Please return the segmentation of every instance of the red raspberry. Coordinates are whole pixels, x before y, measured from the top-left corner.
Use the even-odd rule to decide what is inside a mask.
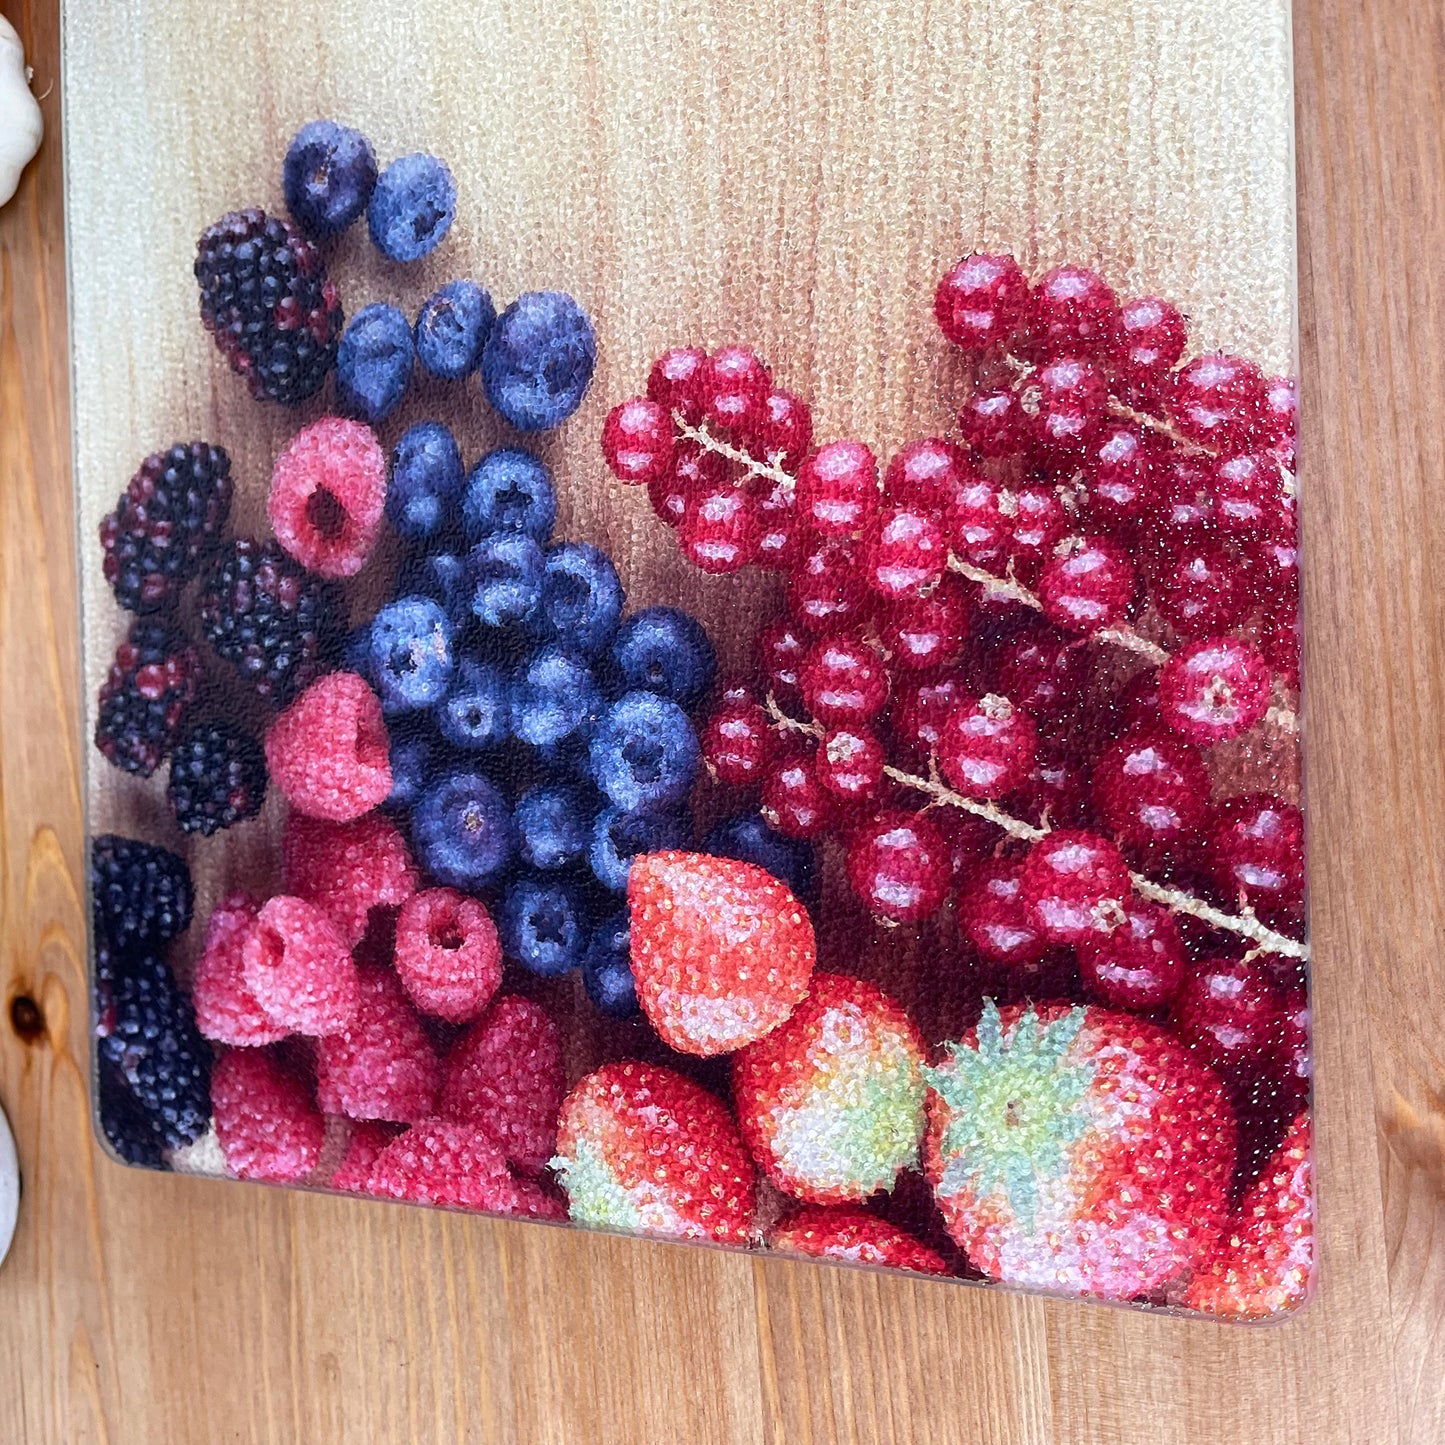
[[[288,892],[320,906],[330,916],[351,948],[365,938],[372,908],[401,906],[417,891],[419,876],[405,840],[393,822],[379,815],[368,815],[348,823],[328,823],[292,813],[288,818],[283,839],[284,872]]]
[[[360,1002],[349,1025],[321,1040],[317,1047],[317,1101],[323,1110],[357,1119],[414,1122],[432,1115],[440,1082],[440,1063],[396,975],[386,968],[371,966],[358,969]]]
[[[320,1037],[346,1027],[354,1017],[360,998],[357,971],[346,945],[329,916],[306,900],[282,895],[271,899],[263,906],[243,945],[244,982],[269,1017],[289,1030]]]
[[[485,1131],[466,1125],[433,1120],[414,1125],[387,1145],[377,1157],[365,1186],[366,1192],[395,1199],[472,1210],[503,1213],[530,1212],[501,1153]]]
[[[340,822],[354,820],[387,799],[392,787],[388,735],[377,696],[360,676],[340,671],[313,682],[273,723],[265,739],[266,761],[273,780],[292,807],[310,817]]]
[[[660,403],[646,398],[634,398],[618,404],[607,416],[602,433],[602,449],[609,469],[622,481],[635,484],[645,483],[661,478],[666,472],[672,460],[676,439],[672,418]]]
[[[446,1061],[440,1108],[441,1117],[481,1128],[494,1138],[514,1167],[527,1174],[539,1174],[555,1151],[558,1109],[567,1090],[559,1034],[553,1021],[536,1003],[512,995],[497,999],[489,1013],[456,1043]]]
[[[230,894],[213,910],[208,923],[203,952],[196,962],[192,980],[192,993],[198,1028],[207,1039],[235,1047],[254,1047],[277,1042],[288,1036],[289,1030],[271,1019],[245,984],[243,965],[244,943],[259,914],[261,904],[244,892]]]
[[[448,888],[433,888],[415,894],[403,904],[396,925],[395,964],[398,975],[417,1007],[424,1013],[461,1025],[478,1018],[491,1000],[502,979],[502,954],[496,927],[482,902]]]
[[[243,1049],[222,1052],[212,1070],[211,1093],[216,1133],[228,1171],[236,1178],[284,1182],[297,1180],[313,1170],[319,1161],[326,1125],[303,1083],[266,1051]]]
[[[299,563],[326,578],[355,576],[369,556],[380,530],[386,492],[386,459],[376,437],[363,422],[325,416],[299,432],[275,461],[267,510],[277,540]]]
[[[330,1181],[330,1188],[356,1193],[369,1192],[367,1187],[376,1160],[383,1150],[397,1135],[394,1128],[374,1122],[358,1122],[353,1125],[342,1159]]]

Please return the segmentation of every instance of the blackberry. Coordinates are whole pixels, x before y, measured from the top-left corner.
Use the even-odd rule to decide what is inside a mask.
[[[193,885],[185,862],[169,849],[116,835],[101,835],[92,840],[90,879],[97,952],[97,976],[104,981],[116,977],[120,968],[112,949],[124,954],[134,950],[155,950],[186,931],[192,919]]]
[[[198,832],[206,836],[257,814],[264,800],[267,778],[264,756],[260,743],[248,733],[227,723],[207,723],[191,729],[178,743],[171,758],[168,798],[179,826],[186,832]]]
[[[134,623],[127,639],[119,645],[106,679],[99,692],[95,745],[107,760],[123,770],[146,778],[151,775],[169,752],[188,708],[195,699],[201,678],[200,660],[191,644],[168,623],[140,619]]]
[[[285,219],[256,208],[228,213],[201,234],[193,270],[200,288],[200,317],[235,372],[246,378],[253,396],[293,405],[319,392],[335,362],[343,318],[337,290],[327,276],[322,254]]]
[[[130,1164],[156,1169],[166,1168],[161,1138],[131,1094],[114,1065],[102,1062],[98,1070],[98,1114],[102,1133],[118,1156]]]
[[[100,524],[100,539],[104,551],[103,572],[121,606],[137,613],[152,613],[174,605],[183,584],[194,574],[204,554],[220,536],[229,515],[232,500],[231,461],[225,449],[194,440],[151,455],[144,460],[110,514]]]
[[[308,572],[287,555],[276,542],[242,539],[231,542],[218,556],[204,579],[199,601],[199,616],[205,640],[260,694],[281,707],[330,666],[339,651],[346,618],[340,589]]]
[[[156,955],[133,954],[122,974],[111,983],[97,982],[98,1057],[102,1068],[113,1068],[126,1093],[152,1126],[164,1147],[179,1148],[194,1141],[206,1130],[210,1116],[210,1049],[198,1031],[192,1005],[167,964]]]

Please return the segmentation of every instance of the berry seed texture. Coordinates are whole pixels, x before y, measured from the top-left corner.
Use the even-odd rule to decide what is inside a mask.
[[[96,1120],[111,1153],[130,1164],[227,1176],[1241,1320],[1281,1318],[1307,1298],[1314,1272],[1309,962],[1299,714],[1301,634],[1295,380],[1218,335],[1107,248],[963,235],[940,215],[933,271],[885,276],[888,305],[907,309],[930,394],[863,425],[815,375],[806,329],[771,324],[778,289],[760,275],[756,332],[710,321],[704,297],[668,331],[625,334],[599,272],[520,274],[476,232],[497,195],[419,138],[366,136],[345,117],[310,117],[255,184],[196,226],[191,353],[226,404],[113,460],[113,490],[82,560],[106,591],[86,630],[106,651],[88,714],[93,782],[105,801],[90,851]],[[858,385],[890,387],[859,335]]]

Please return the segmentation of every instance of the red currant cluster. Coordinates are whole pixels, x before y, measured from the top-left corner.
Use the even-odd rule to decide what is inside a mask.
[[[1097,273],[1062,265],[1032,285],[1010,255],[970,255],[939,283],[934,312],[946,337],[969,356],[974,384],[959,414],[959,439],[927,438],[905,444],[882,473],[872,450],[853,439],[813,446],[811,412],[745,347],[670,349],[653,365],[646,393],[613,409],[602,434],[606,462],[621,480],[648,485],[653,505],[695,565],[714,574],[757,563],[785,573],[785,612],[758,640],[757,677],[724,690],[701,739],[713,775],[727,785],[760,787],[764,817],[791,837],[841,836],[849,884],[874,915],[900,922],[926,919],[957,889],[960,927],[983,958],[1003,964],[1035,963],[1054,947],[1074,947],[1086,984],[1118,1007],[1153,1008],[1181,1000],[1188,930],[1222,933],[1282,964],[1303,958],[1303,838],[1298,808],[1258,793],[1215,803],[1203,749],[1261,727],[1292,729],[1299,672],[1294,384],[1233,355],[1209,354],[1184,362],[1186,318],[1157,297],[1121,302]]]

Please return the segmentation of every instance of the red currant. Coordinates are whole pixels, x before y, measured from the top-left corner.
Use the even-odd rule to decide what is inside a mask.
[[[716,350],[709,356],[701,374],[700,391],[705,419],[722,430],[755,433],[763,422],[767,398],[772,389],[771,377],[766,366],[751,349],[739,346],[726,346]]]
[[[959,922],[961,930],[983,958],[999,963],[1018,966],[1037,962],[1047,950],[1047,942],[1031,916],[1023,899],[1021,885],[1022,863],[1009,859],[993,859],[977,866],[968,886],[959,897]]]
[[[978,700],[965,699],[948,718],[938,745],[938,762],[947,781],[961,793],[972,798],[1000,798],[1025,782],[1037,753],[1037,733],[1033,721],[1006,698],[991,693]]]
[[[1074,702],[1087,684],[1090,668],[1088,655],[1075,639],[1070,639],[1043,625],[1034,625],[1003,641],[997,655],[995,672],[998,689],[1034,718],[1058,714]]]
[[[1220,887],[1232,901],[1241,895],[1255,907],[1289,910],[1297,909],[1304,897],[1305,880],[1303,818],[1299,808],[1268,794],[1250,794],[1226,800],[1216,808],[1209,839],[1209,860]]]
[[[756,559],[761,536],[761,528],[757,505],[745,489],[726,482],[690,494],[679,529],[681,550],[693,564],[706,573],[721,574],[736,571]]]
[[[722,458],[691,443],[684,443],[676,447],[668,466],[660,477],[648,483],[649,496],[656,514],[674,528],[680,526],[689,500],[694,494],[723,485],[728,473]]]
[[[1119,305],[1114,292],[1098,274],[1081,266],[1063,265],[1048,272],[1033,289],[1025,315],[1023,348],[1030,356],[1047,357],[1064,355],[1091,356],[1107,346],[1118,330]]]
[[[871,451],[862,442],[838,441],[826,444],[807,458],[799,469],[797,481],[801,516],[814,531],[825,537],[847,537],[856,533],[876,508],[879,500],[877,463]]]
[[[867,723],[881,712],[887,701],[889,689],[888,674],[877,652],[859,639],[837,634],[819,639],[812,647],[799,675],[804,702],[814,717],[827,725]]]
[[[890,708],[889,718],[892,735],[905,753],[919,760],[926,759],[936,752],[949,719],[961,703],[971,703],[962,680],[953,675],[900,684]]]
[[[1223,632],[1236,624],[1246,610],[1245,578],[1236,559],[1218,543],[1190,543],[1172,548],[1161,563],[1151,594],[1159,611],[1183,637],[1192,638]]]
[[[1260,722],[1269,706],[1271,688],[1268,664],[1252,645],[1236,637],[1219,637],[1188,643],[1161,668],[1159,682],[1161,714],[1167,726],[1196,745],[1211,745],[1239,735]]]
[[[1154,452],[1141,431],[1130,423],[1107,424],[1090,445],[1084,464],[1084,477],[1088,495],[1089,515],[1101,526],[1111,530],[1131,525],[1142,511],[1153,489]]]
[[[1041,565],[1067,525],[1068,515],[1056,491],[1046,485],[1030,485],[1001,494],[1000,507],[1007,519],[1005,546],[1018,568],[1031,573]]]
[[[649,499],[656,516],[667,525],[675,529],[680,526],[685,513],[688,494],[686,486],[673,471],[669,472],[647,484]]]
[[[821,785],[816,775],[812,750],[794,747],[774,758],[764,769],[760,810],[768,825],[788,836],[803,839],[816,837],[834,824],[836,810],[831,796]]]
[[[811,447],[813,429],[811,413],[807,404],[791,392],[774,388],[766,397],[757,433],[759,447],[764,457],[794,473]]]
[[[647,396],[662,406],[670,416],[675,411],[681,413],[688,423],[695,425],[702,419],[704,411],[704,371],[708,360],[706,351],[693,347],[676,347],[664,352],[655,362],[650,373],[647,386]]]
[[[801,528],[798,523],[795,489],[777,481],[755,499],[760,532],[755,560],[759,565],[770,569],[789,570],[795,565],[802,552]]]
[[[1106,932],[1117,922],[1125,902],[1133,895],[1128,865],[1114,843],[1096,834],[1081,830],[1055,830],[1034,844],[1024,863],[1020,880],[1021,896],[1035,924],[1050,942],[1074,945],[1095,932]]]
[[[969,603],[961,588],[944,584],[934,590],[929,596],[902,601],[883,611],[878,620],[879,637],[896,667],[913,671],[933,671],[956,664],[964,645],[969,615]]]
[[[865,575],[870,589],[886,599],[916,598],[942,578],[948,554],[945,539],[939,526],[926,511],[904,507],[889,507],[875,514],[865,526],[863,543]]]
[[[1303,1103],[1308,1097],[1312,1075],[1311,1044],[1311,1018],[1307,993],[1302,988],[1287,995],[1283,1003],[1280,1052],[1284,1070],[1283,1083],[1288,1094],[1298,1103]]]
[[[930,917],[940,907],[948,893],[952,877],[951,859],[947,844],[938,829],[924,816],[890,809],[853,832],[848,844],[845,867],[851,887],[867,908],[876,915],[899,922],[916,922]]]
[[[1187,956],[1180,932],[1168,909],[1133,897],[1124,903],[1123,920],[1108,934],[1090,934],[1076,945],[1080,976],[1090,995],[1109,1008],[1146,1012],[1167,1006],[1177,993],[1185,975]]]
[[[1172,1006],[1171,1020],[1178,1035],[1226,1079],[1238,1078],[1264,1057],[1277,1051],[1284,1033],[1281,1001],[1263,968],[1256,962],[1224,957],[1204,958],[1186,973]]]
[[[958,554],[974,565],[986,567],[1001,560],[1009,522],[1001,506],[1003,490],[997,481],[979,472],[966,478],[956,494],[947,522],[948,534],[952,545]]]
[[[1217,522],[1221,530],[1234,535],[1252,536],[1267,529],[1280,510],[1280,486],[1277,461],[1266,454],[1244,453],[1237,456],[1218,459],[1214,467],[1213,490]]]
[[[973,471],[966,455],[959,447],[941,438],[923,438],[905,444],[893,457],[886,470],[883,481],[884,495],[895,505],[924,510],[937,519],[948,513],[958,488]]]
[[[1153,485],[1148,505],[1159,526],[1180,541],[1207,541],[1214,533],[1216,509],[1211,458],[1169,447],[1160,454],[1153,472]]]
[[[1121,690],[1115,702],[1121,726],[1128,731],[1144,731],[1161,728],[1163,723],[1159,700],[1157,668],[1146,668],[1134,675]]]
[[[799,681],[799,672],[811,646],[811,640],[805,631],[786,619],[780,619],[764,628],[758,637],[758,661],[770,688],[780,701],[790,701],[801,696]]]
[[[814,541],[798,560],[787,582],[787,605],[792,616],[808,631],[818,633],[861,621],[867,611],[870,597],[854,545],[847,540]]]
[[[961,259],[941,280],[935,296],[935,317],[948,341],[965,350],[977,352],[1006,343],[1029,301],[1029,287],[1025,275],[1012,255],[976,253]]]
[[[1039,578],[1038,591],[1045,617],[1066,631],[1088,633],[1113,626],[1122,620],[1135,595],[1136,579],[1134,569],[1123,549],[1109,539],[1072,537],[1059,542]]]
[[[618,405],[606,417],[602,435],[602,448],[607,465],[617,477],[625,482],[640,484],[662,477],[667,471],[673,456],[676,439],[672,419],[660,404],[646,398],[633,398]]]
[[[1290,471],[1295,471],[1298,421],[1298,400],[1296,383],[1292,377],[1275,377],[1266,382],[1265,403],[1261,431],[1261,439]]]
[[[1259,641],[1261,651],[1273,673],[1286,687],[1297,690],[1300,686],[1301,666],[1301,639],[1298,613],[1267,624]]]
[[[1107,389],[1103,373],[1088,360],[1075,356],[1062,356],[1047,362],[1037,373],[1032,390],[1037,399],[1030,426],[1032,441],[1046,453],[1077,452],[1082,450],[1102,419],[1107,402]]]
[[[958,419],[959,428],[965,442],[985,458],[1009,457],[1022,449],[1030,420],[1022,408],[1018,394],[1010,389],[980,389],[971,394],[962,407]]]
[[[1216,353],[1197,357],[1174,374],[1165,402],[1171,419],[1180,432],[1191,441],[1226,456],[1246,450],[1263,428],[1267,406],[1265,381],[1257,366],[1243,358]]]
[[[1080,827],[1092,822],[1088,772],[1081,760],[1069,751],[1055,747],[1041,747],[1027,780],[1017,792],[1009,796],[1008,808],[1036,826]]]
[[[1110,349],[1111,359],[1121,376],[1133,383],[1146,385],[1158,381],[1179,362],[1187,341],[1187,323],[1179,310],[1167,301],[1153,297],[1143,297],[1126,301],[1120,309]]]
[[[1142,849],[1175,850],[1193,838],[1204,821],[1209,805],[1210,777],[1197,750],[1182,739],[1162,731],[1124,736],[1098,759],[1092,773],[1092,795],[1100,814],[1121,845]]]
[[[986,859],[990,859],[999,840],[999,829],[986,819],[954,807],[945,807],[934,810],[932,816],[950,851],[952,876],[955,884],[962,884],[972,879],[978,866]]]
[[[874,733],[864,728],[847,726],[829,731],[823,738],[815,758],[815,767],[819,782],[840,802],[854,805],[870,801],[876,797],[883,781],[883,770],[886,760],[882,744]]]
[[[759,781],[766,765],[777,750],[777,739],[764,709],[752,700],[727,700],[709,717],[702,730],[699,739],[704,756],[711,771],[721,782],[730,786],[745,786]]]
[[[1298,609],[1300,593],[1300,559],[1297,537],[1265,537],[1249,548],[1249,576],[1254,592],[1264,606],[1276,613],[1293,613]]]

